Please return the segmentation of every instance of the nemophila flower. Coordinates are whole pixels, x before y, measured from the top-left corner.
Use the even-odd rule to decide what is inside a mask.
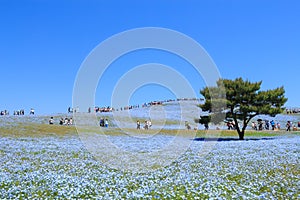
[[[24,194],[36,198],[47,196],[51,198],[88,198],[93,197],[109,199],[134,198],[146,197],[159,199],[164,197],[177,198],[184,198],[191,194],[193,198],[201,195],[205,198],[227,198],[231,197],[244,198],[264,198],[280,196],[297,198],[299,179],[298,169],[299,157],[299,138],[280,138],[266,141],[230,142],[221,142],[216,144],[214,149],[204,158],[196,157],[201,149],[201,142],[193,142],[188,152],[171,165],[148,174],[139,175],[112,170],[102,165],[87,152],[79,139],[73,136],[59,138],[53,137],[35,139],[29,138],[1,138],[0,187],[0,198],[25,198]],[[142,142],[135,146],[134,142],[123,147],[136,151],[146,151],[151,150],[151,143],[146,145]],[[163,144],[170,138],[159,137],[155,142]],[[127,139],[119,138],[119,141],[129,141]]]

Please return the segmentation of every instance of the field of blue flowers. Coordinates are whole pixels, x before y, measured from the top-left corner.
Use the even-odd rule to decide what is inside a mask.
[[[72,199],[76,198],[85,199],[210,199],[300,199],[300,175],[299,171],[300,155],[300,135],[296,133],[276,136],[248,138],[244,141],[240,141],[228,138],[218,141],[193,140],[187,151],[171,164],[148,173],[133,173],[129,171],[111,169],[96,159],[87,150],[76,133],[68,134],[45,134],[36,138],[33,134],[9,135],[0,127],[0,186],[0,199],[36,199],[40,198],[57,199]],[[203,153],[203,144],[212,142],[216,142],[209,152]],[[7,124],[15,123],[17,119],[7,118]],[[171,136],[162,137],[157,142],[162,143]],[[118,136],[118,141],[123,144],[122,137]],[[38,134],[44,130],[35,130]],[[41,119],[42,123],[46,119]]]

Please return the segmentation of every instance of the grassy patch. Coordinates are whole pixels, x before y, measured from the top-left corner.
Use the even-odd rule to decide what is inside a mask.
[[[120,117],[120,116],[113,119],[110,117],[105,117],[103,118],[107,118],[110,122],[117,121],[122,124],[126,123],[131,124],[136,124],[137,121],[140,121],[141,125],[141,127],[143,126],[145,121],[148,120],[150,120],[150,118],[144,117],[130,117],[124,116]],[[159,126],[168,125],[179,125],[180,123],[180,121],[178,120],[167,120],[151,119],[152,124],[159,125]],[[101,117],[98,117],[98,121],[99,121]],[[110,124],[113,125],[115,126],[115,124]]]
[[[27,124],[19,124],[16,126],[8,126],[0,127],[0,134],[1,136],[20,137],[40,137],[38,136],[61,135],[72,134],[76,133],[76,128],[73,126],[50,125],[46,124],[27,123],[25,123]]]
[[[122,135],[130,133],[135,134],[147,134],[152,135],[156,134],[171,135],[190,136],[195,135],[198,139],[199,137],[212,138],[229,137],[238,138],[238,135],[236,131],[220,130],[210,130],[206,131],[202,130],[184,130],[164,129],[160,130],[154,129],[144,130],[142,129],[138,130],[134,128],[118,128],[114,127],[104,128],[97,126],[76,126],[54,125],[35,123],[30,123],[18,123],[11,126],[8,125],[0,127],[0,136],[5,137],[30,137],[53,136],[61,136],[73,134],[77,134],[77,129],[81,133],[92,133],[110,135]],[[246,131],[245,138],[254,137],[270,137],[285,136],[289,135],[292,136],[296,136],[300,135],[300,131],[285,132],[284,130],[280,131],[254,131]],[[175,121],[168,121],[167,124],[176,124]]]
[[[246,131],[245,134],[245,138],[252,137],[274,137],[279,136],[296,135],[300,135],[300,133],[299,132],[295,132],[277,131]],[[218,130],[208,130],[210,131],[199,130],[197,133],[196,137],[210,137],[214,138],[219,137],[237,137],[238,139],[238,135],[237,131],[233,130],[232,131],[224,130],[216,131]]]

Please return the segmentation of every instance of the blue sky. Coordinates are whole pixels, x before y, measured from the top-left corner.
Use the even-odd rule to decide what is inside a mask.
[[[72,104],[73,85],[78,71],[83,61],[98,44],[113,35],[133,28],[150,27],[161,27],[175,30],[187,35],[195,40],[204,47],[216,64],[223,78],[231,78],[242,77],[251,81],[263,81],[262,89],[272,89],[283,85],[286,90],[286,96],[290,99],[285,106],[300,106],[298,89],[300,72],[300,1],[245,0],[245,1],[231,0],[203,1],[199,0],[187,1],[156,0],[148,1],[88,1],[81,0],[75,1],[37,0],[19,1],[0,0],[0,71],[1,79],[0,90],[1,94],[0,105],[0,110],[7,109],[11,111],[23,108],[28,111],[33,106],[39,114],[63,112]],[[205,86],[202,79],[194,75],[192,67],[186,62],[164,52],[153,51],[149,50],[128,55],[117,60],[99,83],[95,100],[97,105],[110,105],[110,93],[119,77],[129,69],[144,63],[154,62],[166,64],[172,66],[187,78],[197,93]],[[175,96],[166,88],[162,88],[156,85],[141,87],[134,93],[130,102],[134,103],[171,98]]]

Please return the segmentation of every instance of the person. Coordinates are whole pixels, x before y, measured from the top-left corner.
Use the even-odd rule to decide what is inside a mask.
[[[298,129],[294,124],[293,129],[293,131],[297,131]]]
[[[146,120],[145,122],[144,129],[147,130],[148,130],[148,121]]]
[[[278,121],[277,125],[276,125],[278,130],[282,129],[281,128],[281,126],[279,122]]]
[[[52,116],[49,120],[49,124],[52,125],[54,124],[54,120]]]
[[[267,120],[265,120],[265,129],[268,130],[269,130],[269,121]]]
[[[262,121],[258,121],[259,126],[259,130],[263,130],[263,122]]]
[[[287,128],[286,131],[291,131],[291,122],[289,121],[287,121],[286,128]]]
[[[105,119],[105,127],[108,127],[108,119]]]
[[[30,112],[30,116],[31,114],[34,115],[35,111],[32,107],[31,109]]]
[[[64,121],[63,117],[62,119],[61,117],[59,123],[61,125],[63,125]]]
[[[148,122],[147,120],[148,124],[148,128],[151,128],[152,127],[152,123],[150,119]]]
[[[255,122],[252,122],[252,128],[253,130],[257,130],[257,126]]]
[[[227,124],[228,130],[233,130],[234,129],[233,126],[233,121],[228,121]]]
[[[185,125],[188,130],[192,129],[191,128],[191,127],[188,122],[189,121],[185,121]]]
[[[272,130],[275,130],[275,124],[274,120],[271,120],[270,124],[271,123]]]
[[[140,122],[141,121],[137,120],[137,129],[140,129]]]
[[[104,119],[102,117],[100,120],[100,126],[103,127],[104,127]]]
[[[67,116],[64,121],[64,125],[68,125],[69,120],[68,120]]]
[[[69,120],[69,125],[73,125],[73,119],[71,117]]]

